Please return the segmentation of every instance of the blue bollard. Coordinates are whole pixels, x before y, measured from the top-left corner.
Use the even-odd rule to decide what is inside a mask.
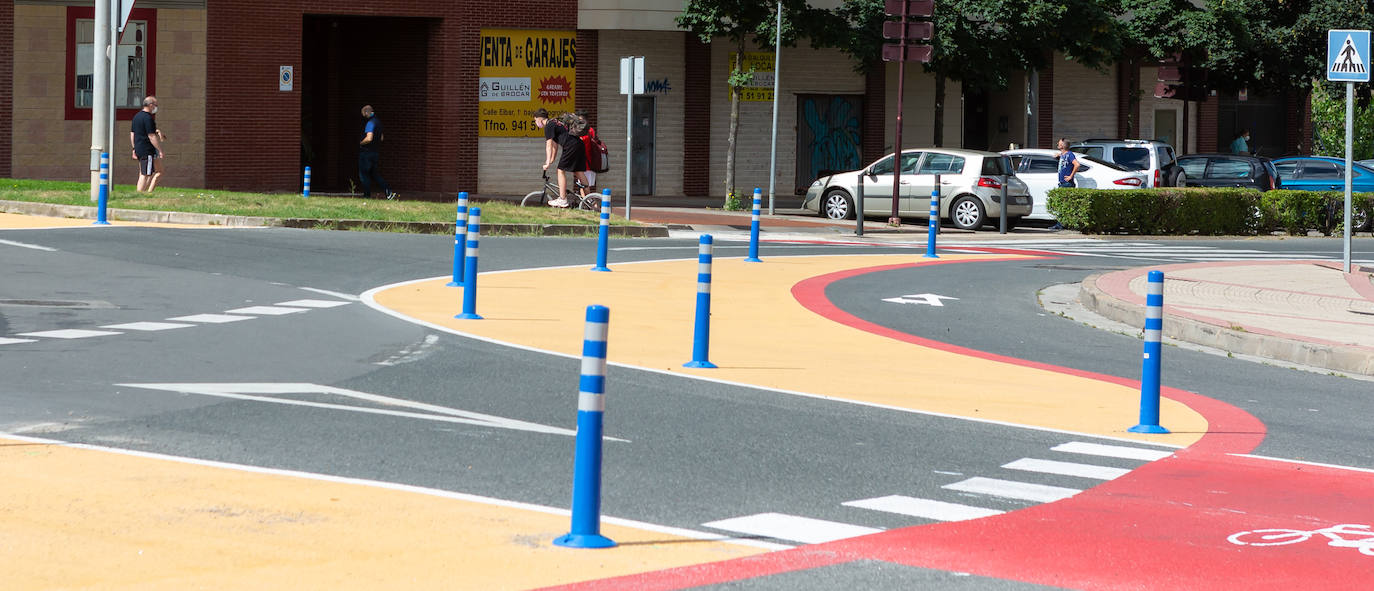
[[[468,192],[460,192],[458,196],[455,229],[452,281],[445,286],[462,286],[464,275],[464,249],[466,237],[466,228],[468,213],[467,208]]]
[[[598,239],[598,246],[596,266],[591,269],[593,271],[608,272],[612,271],[607,266],[608,239],[609,237],[609,223],[611,211],[611,190],[608,188],[603,190],[602,195]]]
[[[576,548],[607,548],[617,546],[616,542],[599,534],[600,516],[603,425],[609,309],[605,306],[593,305],[587,307],[578,402],[571,523],[571,532],[554,540],[555,545]]]
[[[924,258],[939,258],[936,252],[936,237],[939,229],[940,219],[940,196],[941,192],[940,175],[935,175],[935,183],[931,195],[928,225],[928,229],[927,250]]]
[[[1160,407],[1162,331],[1164,274],[1160,271],[1155,270],[1148,273],[1147,280],[1146,313],[1144,336],[1144,350],[1142,370],[1140,415],[1138,425],[1129,428],[1129,432],[1144,433],[1167,434],[1168,430],[1159,424]]]
[[[759,244],[760,220],[761,203],[762,193],[760,188],[755,188],[754,192],[749,253],[744,262],[762,262],[758,256]]]
[[[472,208],[468,217],[468,225],[466,235],[466,249],[464,267],[464,294],[461,314],[454,316],[458,319],[483,319],[475,311],[477,284],[477,274],[480,231],[480,208]]]
[[[716,368],[716,365],[708,361],[710,310],[710,301],[712,250],[713,239],[711,235],[705,234],[700,237],[695,326],[694,333],[693,359],[682,367],[695,368]]]
[[[311,167],[307,165],[304,169],[303,190],[303,198],[307,198],[310,196],[311,176]]]
[[[100,156],[99,173],[98,202],[97,219],[92,225],[109,225],[107,218],[107,212],[110,189],[109,168],[109,152],[102,152]]]

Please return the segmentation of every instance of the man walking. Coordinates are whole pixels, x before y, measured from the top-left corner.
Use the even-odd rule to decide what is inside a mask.
[[[150,193],[154,190],[157,180],[161,173],[157,160],[165,155],[162,150],[161,141],[153,115],[158,111],[156,96],[147,96],[143,102],[143,107],[132,119],[130,136],[133,158],[139,162],[139,174],[136,191]]]
[[[364,122],[360,144],[358,169],[360,180],[363,187],[363,198],[371,198],[371,185],[375,182],[382,191],[384,196],[388,199],[395,199],[398,195],[391,191],[389,186],[379,173],[380,144],[384,139],[382,126],[371,105],[365,105],[361,111]]]

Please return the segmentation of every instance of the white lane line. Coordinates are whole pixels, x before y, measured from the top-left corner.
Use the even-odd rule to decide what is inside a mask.
[[[21,441],[135,457],[229,470],[359,486],[409,493],[565,517],[572,513],[569,509],[560,508],[398,483],[337,476],[326,474],[238,464],[86,444],[79,444],[58,440],[0,432],[0,436]],[[716,541],[771,550],[789,549],[790,546],[762,541],[738,539],[711,533],[649,523],[605,515],[601,515],[601,522],[705,541]]]
[[[704,527],[736,532],[756,536],[761,536],[810,544],[827,542],[880,532],[884,530],[849,524],[776,513],[762,513],[705,523]]]
[[[1159,460],[1170,456],[1173,452],[1167,451],[1083,442],[1070,442],[1050,448],[1061,452],[1149,461]]]
[[[1003,511],[954,503],[896,495],[846,502],[841,505],[905,515],[940,521],[961,521],[1001,514]]]
[[[257,318],[254,316],[237,316],[218,314],[199,314],[193,315],[170,318],[166,320],[176,321],[219,324],[251,319]]]
[[[308,311],[304,308],[294,308],[274,306],[252,306],[250,307],[239,308],[225,311],[226,314],[262,315],[269,316],[278,316]]]
[[[24,343],[37,342],[33,339],[26,339],[4,338],[0,337],[0,345],[13,344]]]
[[[975,477],[960,482],[944,485],[945,489],[989,495],[1007,498],[1040,502],[1051,502],[1068,498],[1083,491],[1076,489],[981,477]]]
[[[100,327],[112,329],[142,331],[159,331],[191,327],[196,325],[191,324],[160,322],[135,322],[122,324],[108,325]]]
[[[1106,480],[1111,480],[1127,474],[1131,470],[1119,468],[1095,465],[1028,458],[1023,458],[1001,466],[1008,469]]]
[[[302,299],[296,300],[274,304],[278,306],[310,308],[329,308],[347,305],[352,302],[344,301],[331,301],[311,299]]]
[[[334,297],[340,299],[350,301],[360,301],[360,297],[355,295],[308,287],[301,287],[300,289]]]
[[[56,330],[24,333],[20,333],[16,336],[25,336],[46,338],[67,339],[77,339],[103,336],[118,335],[123,333],[118,332],[75,329],[64,329],[60,330]]]
[[[0,240],[0,244],[24,248],[49,252],[57,252],[56,248],[47,247],[38,245],[8,240]]]

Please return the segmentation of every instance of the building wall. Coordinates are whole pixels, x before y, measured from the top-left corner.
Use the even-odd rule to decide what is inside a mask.
[[[0,89],[11,89],[11,93],[0,91],[0,137],[13,137],[12,130],[14,71],[14,3],[3,1],[0,5]],[[12,177],[12,139],[11,142],[0,141],[0,178]]]
[[[685,33],[671,33],[647,31],[618,31],[604,33],[599,71],[598,109],[600,124],[598,132],[612,154],[612,170],[598,177],[598,185],[603,188],[611,188],[615,194],[622,194],[626,188],[625,163],[628,158],[626,150],[627,96],[619,93],[619,60],[621,56],[642,55],[645,59],[645,78],[648,95],[655,98],[654,187],[656,195],[684,195],[683,181],[685,110],[686,73],[685,58]]]
[[[1105,71],[1095,70],[1064,59],[1062,55],[1056,55],[1054,71],[1054,111],[1052,136],[1056,138],[1067,137],[1074,141],[1089,138],[1115,138],[1118,133],[1118,114],[1116,65],[1109,66]]]
[[[934,132],[935,78],[931,75],[924,73],[918,64],[908,64],[905,74],[903,116],[903,149],[933,146]],[[961,85],[955,81],[948,81],[945,89],[943,121],[945,147],[958,147],[963,119]],[[887,126],[884,144],[889,154],[895,143],[895,127],[897,104],[898,69],[896,63],[886,63],[886,76],[887,98],[885,103]]]
[[[988,93],[988,118],[989,149],[997,151],[1005,150],[1013,143],[1020,147],[1027,147],[1027,75],[1023,72],[1013,72],[1008,77],[1008,90]],[[1007,131],[1001,131],[999,125],[1004,116],[1007,122]]]
[[[1194,153],[1199,151],[1197,140],[1198,103],[1189,103],[1188,114],[1189,123],[1187,148],[1181,145],[1184,118],[1183,113],[1184,100],[1154,98],[1154,91],[1157,80],[1158,68],[1154,66],[1143,66],[1141,70],[1140,79],[1142,95],[1141,104],[1141,117],[1140,139],[1161,139],[1156,137],[1156,110],[1174,110],[1175,127],[1180,137],[1172,138],[1170,142],[1178,154]]]

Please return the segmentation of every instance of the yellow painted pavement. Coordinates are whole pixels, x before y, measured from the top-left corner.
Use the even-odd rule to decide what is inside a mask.
[[[88,219],[38,216],[7,213],[0,213],[0,229],[37,229],[75,227],[92,227],[94,220]],[[112,219],[108,221],[111,226],[167,227],[182,228],[207,228],[224,227],[202,224],[182,224],[151,222],[138,222],[120,221]]]

